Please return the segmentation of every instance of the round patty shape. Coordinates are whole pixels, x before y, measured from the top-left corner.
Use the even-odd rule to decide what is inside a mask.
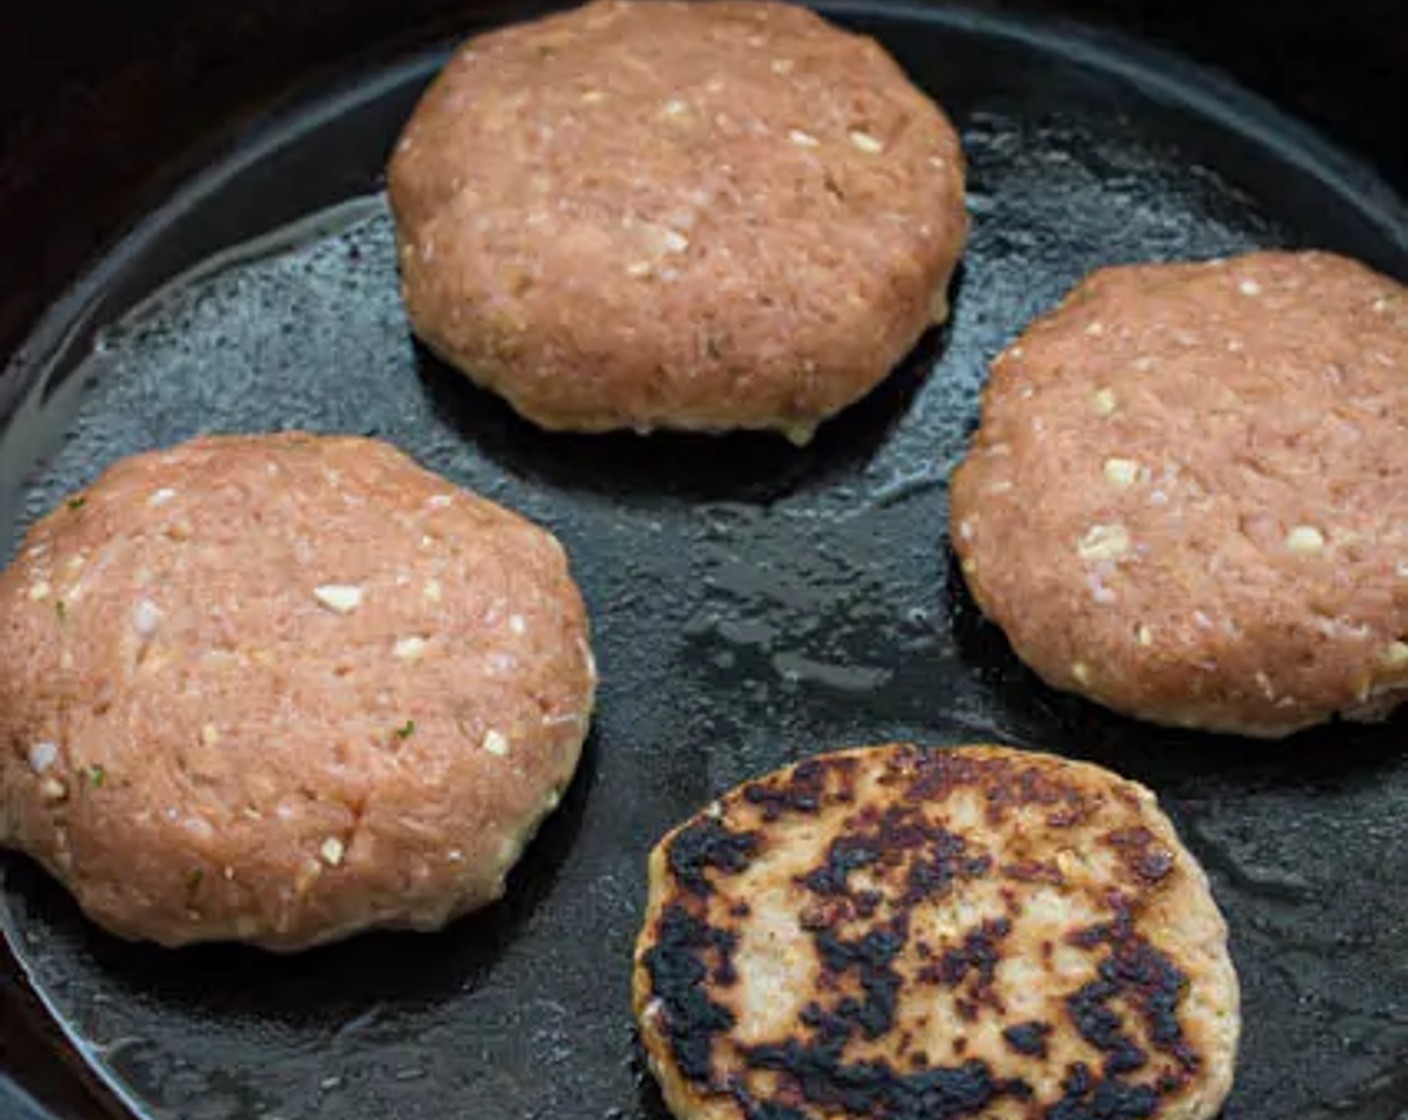
[[[595,683],[583,605],[556,539],[519,516],[453,486],[382,442],[292,434],[208,438],[124,460],[36,524],[0,583],[0,840],[35,857],[70,888],[89,916],[118,935],[168,944],[234,939],[294,950],[375,926],[431,929],[502,894],[506,873],[572,776],[587,726]]]
[[[1325,253],[1261,252],[1221,262],[1123,266],[1094,273],[996,360],[983,399],[981,428],[952,485],[952,536],[974,599],[1005,632],[1017,654],[1050,684],[1155,722],[1266,737],[1280,736],[1333,717],[1377,718],[1408,696],[1408,289],[1348,259]]]
[[[947,309],[945,291],[966,237],[962,152],[951,124],[874,41],[840,31],[805,9],[771,2],[606,1],[474,38],[455,55],[410,119],[389,166],[389,186],[400,238],[404,296],[414,329],[432,349],[536,423],[551,429],[778,429],[803,442],[819,421],[868,393]]]
[[[651,855],[648,915],[636,951],[634,1003],[650,1060],[670,1108],[683,1120],[899,1120],[1201,1119],[1216,1114],[1229,1089],[1239,1030],[1239,989],[1226,946],[1226,929],[1201,872],[1146,789],[1095,766],[992,746],[933,750],[892,744],[824,755],[739,787],[665,838]]]

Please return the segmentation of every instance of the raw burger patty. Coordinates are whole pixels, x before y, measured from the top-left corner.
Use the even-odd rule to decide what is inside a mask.
[[[1261,736],[1280,736],[1334,717],[1377,718],[1408,697],[1408,289],[1345,258],[1324,253],[1262,252],[1223,262],[1124,266],[1097,271],[995,361],[983,399],[981,428],[952,486],[952,535],[970,587],[982,610],[1004,630],[1018,655],[1051,684],[1154,722]]]
[[[663,839],[650,858],[648,915],[635,954],[634,1003],[650,1062],[670,1107],[681,1120],[840,1120],[859,1118],[1203,1120],[1217,1113],[1230,1087],[1239,1030],[1239,989],[1226,944],[1226,930],[1203,873],[1147,790],[1096,766],[991,746],[934,750],[892,744],[824,755],[739,787]]]
[[[233,938],[280,950],[304,947],[375,926],[431,929],[502,894],[507,871],[573,774],[589,718],[595,682],[583,605],[556,539],[518,516],[453,486],[376,440],[285,435],[208,438],[122,461],[38,523],[0,582],[0,840],[33,856],[67,885],[89,916],[118,935],[171,945]]]
[[[405,300],[415,331],[440,355],[535,422],[552,430],[776,428],[803,442],[821,420],[864,395],[887,375],[929,325],[947,316],[946,289],[966,237],[962,152],[950,122],[874,41],[839,30],[803,8],[746,0],[688,3],[607,1],[480,36],[463,45],[421,102],[400,139],[389,169],[390,195],[397,219]]]

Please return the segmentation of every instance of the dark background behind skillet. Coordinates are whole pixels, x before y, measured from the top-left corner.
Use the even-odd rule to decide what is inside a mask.
[[[11,352],[37,315],[99,249],[189,170],[200,164],[209,144],[294,90],[344,67],[348,59],[399,41],[410,47],[442,37],[468,5],[437,0],[312,0],[302,5],[254,0],[241,4],[159,0],[129,4],[12,0],[0,9],[0,355]],[[1408,7],[1399,0],[1367,0],[1330,5],[1228,0],[1219,3],[1029,0],[1004,6],[1108,23],[1223,69],[1374,162],[1401,191],[1408,188]],[[89,1116],[93,1107],[23,1019],[22,1000],[0,998],[0,1068],[17,1074],[68,1116]]]

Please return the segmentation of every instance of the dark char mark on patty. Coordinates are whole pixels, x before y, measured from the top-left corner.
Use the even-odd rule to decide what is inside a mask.
[[[811,815],[818,812],[827,798],[846,804],[854,799],[854,781],[857,762],[852,757],[809,759],[799,764],[781,780],[753,782],[744,788],[742,796],[746,802],[762,809],[765,822],[774,822],[786,813]]]
[[[1171,960],[1134,931],[1132,916],[1122,907],[1114,920],[1071,935],[1067,940],[1081,948],[1092,949],[1106,943],[1111,952],[1100,964],[1097,977],[1066,998],[1067,1010],[1078,1031],[1092,1045],[1106,1054],[1105,1074],[1127,1073],[1144,1067],[1149,1057],[1122,1028],[1121,1016],[1110,1006],[1117,999],[1138,1008],[1145,1023],[1147,1033],[1155,1049],[1176,1059],[1185,1077],[1198,1067],[1198,1057],[1184,1039],[1176,1008],[1188,986],[1187,977]]]
[[[665,908],[659,922],[656,944],[646,953],[644,961],[650,977],[652,994],[663,1002],[665,1024],[673,1054],[684,1077],[702,1086],[712,1082],[711,1054],[714,1036],[732,1028],[737,1023],[733,1012],[709,999],[703,984],[710,971],[707,956],[711,951],[720,958],[716,967],[731,968],[730,957],[738,942],[735,934],[711,926],[676,903]]]
[[[989,857],[969,855],[963,839],[926,819],[921,801],[882,810],[862,809],[829,846],[822,864],[797,880],[820,904],[802,919],[824,970],[834,978],[853,975],[863,995],[808,1002],[790,1038],[734,1051],[748,1068],[781,1074],[771,1099],[758,1098],[743,1074],[725,1077],[713,1061],[713,1045],[737,1024],[732,1011],[708,998],[706,983],[732,983],[736,935],[690,913],[700,903],[688,900],[665,907],[654,946],[644,957],[653,992],[663,1003],[662,1023],[681,1075],[705,1091],[732,1096],[748,1120],[812,1120],[814,1106],[856,1117],[884,1116],[887,1120],[952,1120],[980,1114],[999,1099],[1031,1100],[1035,1090],[1022,1078],[1001,1079],[980,1059],[904,1072],[881,1060],[846,1062],[845,1049],[858,1036],[875,1041],[893,1030],[903,982],[894,965],[906,948],[912,909],[950,891],[956,881],[988,874]],[[1146,1120],[1158,1111],[1162,1097],[1183,1086],[1199,1061],[1183,1037],[1176,1013],[1188,980],[1173,962],[1135,932],[1132,913],[1117,902],[1116,919],[1069,935],[1068,943],[1091,952],[1109,948],[1096,978],[1066,997],[1067,1013],[1082,1037],[1106,1056],[1100,1075],[1080,1061],[1067,1066],[1060,1097],[1044,1111],[1044,1120]],[[706,869],[725,879],[744,871],[759,851],[760,834],[730,830],[718,818],[704,817],[680,832],[668,851],[669,866],[683,889],[700,900],[715,890]],[[798,766],[786,780],[748,785],[742,796],[771,822],[788,813],[817,814],[828,798],[853,801],[853,767],[838,771],[834,760],[818,760]],[[931,965],[932,980],[954,986],[971,976],[979,989],[990,984],[1009,925],[1005,918],[986,921]],[[908,751],[896,758],[921,774],[913,786],[931,798],[945,796],[949,786],[977,779],[966,759],[952,766],[941,754]],[[993,808],[1030,800],[1078,817],[1083,807],[1040,776],[1020,774]],[[1176,1059],[1180,1071],[1144,1085],[1127,1080],[1150,1061],[1122,1017],[1136,1012],[1144,1018],[1145,1034],[1157,1050]],[[1004,1043],[1016,1053],[1045,1060],[1053,1025],[1031,1020],[1003,1030]],[[882,921],[875,890],[852,887],[849,877],[864,867],[878,883],[898,869],[905,879],[890,878]],[[1148,852],[1142,836],[1116,837],[1116,848],[1142,862]],[[859,919],[871,923],[863,934],[844,936],[841,926]],[[1139,869],[1152,879],[1165,869],[1147,864]],[[840,790],[828,789],[828,775],[840,772]]]
[[[707,896],[713,889],[705,872],[711,868],[730,874],[736,874],[746,869],[758,846],[758,834],[754,832],[734,832],[713,816],[705,816],[680,831],[668,848],[668,860],[671,872],[685,889],[694,895]]]
[[[1066,1078],[1062,1082],[1063,1096],[1046,1111],[1045,1120],[1144,1120],[1156,1111],[1160,1093],[1150,1086],[1128,1083],[1116,1078],[1101,1080],[1095,1078],[1086,1064],[1078,1062],[1068,1067]]]
[[[1048,1055],[1047,1038],[1052,1032],[1052,1027],[1048,1024],[1038,1021],[1030,1021],[1007,1027],[1003,1032],[1003,1039],[1009,1047],[1020,1054],[1044,1059]]]

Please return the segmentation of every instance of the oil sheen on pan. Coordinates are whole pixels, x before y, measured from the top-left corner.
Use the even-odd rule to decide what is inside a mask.
[[[631,947],[645,902],[645,855],[662,834],[726,788],[827,747],[897,739],[934,743],[992,740],[1096,760],[1152,787],[1212,879],[1243,980],[1245,1035],[1228,1120],[1347,1116],[1388,1120],[1408,1094],[1403,930],[1408,923],[1408,760],[1403,716],[1382,727],[1326,729],[1269,748],[1140,726],[1039,686],[967,600],[946,544],[947,476],[968,442],[986,361],[1088,270],[1107,262],[1225,255],[1262,246],[1324,246],[1408,278],[1404,212],[1366,171],[1215,77],[1141,50],[961,10],[850,5],[831,14],[880,38],[955,118],[970,162],[971,239],[945,330],[928,335],[894,377],[799,450],[774,437],[578,437],[541,434],[411,343],[398,296],[390,218],[377,190],[387,148],[443,55],[395,59],[243,136],[238,150],[146,223],[41,325],[14,377],[30,388],[0,438],[0,519],[9,555],[24,524],[117,457],[217,429],[342,431],[385,437],[431,468],[550,527],[567,546],[593,616],[603,687],[579,774],[496,906],[435,936],[374,935],[288,961],[221,947],[169,954],[120,943],[91,929],[60,890],[22,860],[6,858],[0,919],[20,967],[84,1056],[137,1115],[310,1120],[329,1116],[661,1118],[663,1109],[639,1061],[630,1014]]]

